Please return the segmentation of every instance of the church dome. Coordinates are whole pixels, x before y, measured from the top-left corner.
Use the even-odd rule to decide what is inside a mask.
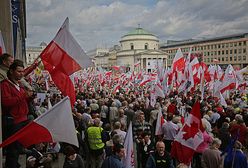
[[[153,40],[158,41],[158,38],[154,35],[151,33],[147,31],[142,28],[138,27],[139,28],[136,28],[133,30],[127,33],[126,35],[122,36],[120,43],[121,42],[126,41],[139,39],[142,40],[140,39],[149,40]]]

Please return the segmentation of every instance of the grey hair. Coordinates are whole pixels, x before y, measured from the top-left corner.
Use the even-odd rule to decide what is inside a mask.
[[[217,145],[221,145],[221,143],[222,143],[220,139],[216,138],[214,138],[212,142],[212,147],[215,143]]]

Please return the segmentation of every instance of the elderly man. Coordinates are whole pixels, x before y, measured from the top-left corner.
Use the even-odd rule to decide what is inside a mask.
[[[165,151],[165,146],[164,142],[160,141],[159,140],[156,144],[156,152],[150,155],[148,159],[146,164],[146,168],[174,168],[172,160],[169,153]]]
[[[13,62],[14,61],[14,57],[12,55],[5,53],[1,55],[0,58],[0,82],[4,80],[5,79],[7,79],[7,71],[8,71],[10,66]]]
[[[212,143],[209,149],[205,150],[202,155],[202,167],[205,168],[217,168],[221,167],[223,159],[222,159],[220,150],[219,149],[219,148],[221,144],[221,140],[220,140],[217,138],[215,138],[212,142]]]

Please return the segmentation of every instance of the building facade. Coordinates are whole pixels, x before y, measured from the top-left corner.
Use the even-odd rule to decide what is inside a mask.
[[[43,42],[39,45],[41,46],[35,47],[30,47],[30,46],[26,48],[26,62],[28,66],[34,63],[34,61],[38,58],[42,51],[46,48],[47,44],[44,42]]]
[[[23,60],[25,63],[26,59],[25,56],[25,52],[26,26],[26,4],[25,0],[1,0],[0,3],[0,30],[2,33],[6,49],[6,52],[12,55],[17,59]]]
[[[160,49],[161,49],[169,54],[168,59],[168,66],[171,67],[173,60],[174,57],[178,48],[181,48],[182,52],[186,55],[189,51],[191,47],[192,49],[192,53],[199,53],[204,56],[202,57],[203,61],[208,65],[217,63],[219,65],[224,68],[228,66],[228,64],[232,64],[234,68],[242,68],[248,66],[248,33],[243,33],[241,34],[232,35],[226,36],[213,38],[201,40],[194,40],[182,41],[170,42],[172,41],[167,42],[167,44],[161,46]],[[218,62],[214,61],[218,59]]]
[[[120,51],[117,52],[116,59],[116,65],[121,66],[129,67],[129,69],[134,70],[144,69],[149,72],[155,70],[155,68],[159,65],[163,65],[161,66],[167,67],[167,53],[159,49],[159,42],[158,38],[154,35],[150,33],[139,27],[131,31],[127,34],[123,36],[122,37],[120,41],[121,47]],[[137,66],[133,66],[138,63],[140,63],[141,64]]]
[[[108,60],[109,56],[108,58],[109,49],[105,48],[97,48],[92,50],[91,50],[87,52],[86,51],[87,56],[88,56],[93,60],[94,60],[95,67],[96,66],[108,67]]]

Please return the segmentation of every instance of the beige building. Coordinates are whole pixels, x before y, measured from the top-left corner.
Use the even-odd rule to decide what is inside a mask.
[[[192,47],[192,53],[201,53],[203,56],[203,61],[207,64],[214,64],[214,59],[218,60],[217,64],[225,68],[228,64],[232,64],[234,67],[238,68],[242,68],[248,66],[248,33],[242,33],[244,34],[239,34],[226,36],[200,40],[175,41],[168,41],[166,45],[161,46],[160,49],[161,49],[169,54],[168,61],[168,66],[170,67],[172,63],[174,57],[178,48],[181,48],[182,52],[185,54],[189,52],[190,47]]]
[[[164,66],[165,68],[167,65],[167,53],[159,49],[159,41],[157,37],[141,28],[137,28],[122,37],[120,41],[121,47],[120,51],[117,52],[116,59],[116,64],[119,66],[125,66],[132,70],[135,70],[134,65],[140,61],[140,65],[136,67],[138,68],[136,69],[144,69],[149,72],[150,71],[155,70],[155,69],[159,64]]]
[[[30,64],[34,63],[35,59],[37,59],[43,50],[46,48],[47,44],[44,42],[43,42],[39,45],[41,46],[35,47],[28,46],[26,49],[26,59],[27,65],[32,65]]]
[[[108,56],[107,54],[109,53],[109,49],[105,48],[97,48],[92,50],[91,50],[86,53],[88,57],[89,55],[89,57],[94,60],[95,66],[109,67],[108,66]]]

